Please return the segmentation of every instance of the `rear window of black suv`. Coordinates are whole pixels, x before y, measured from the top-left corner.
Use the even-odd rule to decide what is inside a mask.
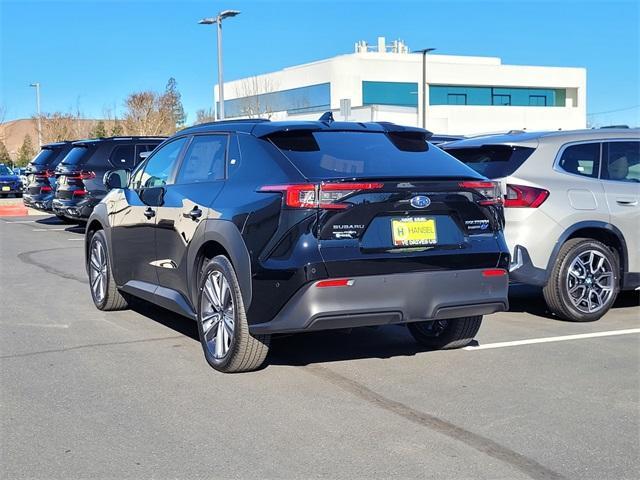
[[[308,179],[321,179],[359,177],[375,178],[424,177],[452,177],[475,178],[480,177],[475,172],[438,148],[430,145],[422,138],[418,140],[402,133],[391,132],[317,131],[296,130],[273,133],[267,137],[300,171]]]
[[[533,152],[535,148],[504,145],[485,145],[480,147],[458,148],[444,148],[447,152],[480,174],[490,179],[500,178],[512,175],[525,161]]]
[[[86,146],[75,146],[65,157],[62,161],[62,165],[77,165],[81,163],[86,158],[90,155],[93,150],[94,149]]]
[[[50,163],[55,157],[59,150],[55,150],[50,148],[43,148],[31,162],[32,164],[37,165],[45,165]]]

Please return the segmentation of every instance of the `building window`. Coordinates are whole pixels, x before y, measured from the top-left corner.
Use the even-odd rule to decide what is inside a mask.
[[[389,82],[363,81],[362,85],[363,105],[389,105],[400,106],[417,107],[418,103],[418,83],[402,82]]]
[[[253,117],[274,112],[288,111],[286,113],[294,113],[330,110],[330,83],[323,83],[314,85],[247,96],[229,100],[225,100],[225,116],[230,118],[235,117]]]
[[[467,95],[465,94],[453,93],[455,94],[447,94],[447,104],[452,105],[467,105]]]
[[[492,96],[492,105],[505,106],[510,106],[511,104],[511,97],[510,95],[500,94],[495,94],[493,95]]]
[[[529,105],[532,106],[547,106],[547,97],[542,95],[529,95]]]
[[[465,95],[465,105],[525,106],[539,106],[546,107],[565,106],[566,98],[566,89],[531,88],[513,87],[480,86],[446,85],[429,85],[429,105],[444,105],[459,104],[457,95]]]

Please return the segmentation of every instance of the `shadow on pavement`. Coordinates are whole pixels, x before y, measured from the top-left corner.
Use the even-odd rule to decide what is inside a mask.
[[[392,325],[378,328],[357,328],[350,330],[336,330],[277,336],[272,337],[271,350],[266,365],[291,365],[300,366],[309,364],[368,358],[388,358],[400,356],[410,356],[430,350],[417,344],[408,332],[405,327]],[[132,310],[177,332],[199,342],[197,327],[196,323],[186,318],[140,299],[132,299],[130,305]]]

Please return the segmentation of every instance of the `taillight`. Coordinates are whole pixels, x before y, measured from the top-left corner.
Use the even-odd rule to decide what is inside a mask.
[[[537,208],[549,197],[549,191],[543,189],[527,186],[507,184],[507,190],[504,202],[504,206],[510,208]]]
[[[40,188],[41,193],[51,192],[52,191],[52,187],[48,186],[44,186]]]
[[[87,194],[87,191],[83,189],[76,189],[78,190],[73,190],[72,193],[73,196],[83,196]]]
[[[500,185],[498,182],[488,181],[464,181],[459,183],[459,187],[474,190],[483,198],[478,201],[478,204],[486,206],[491,205],[497,205],[502,204],[502,199]]]
[[[96,177],[96,176],[95,172],[91,171],[81,171],[79,175],[80,178],[84,180],[85,179],[92,179]]]
[[[349,207],[350,203],[342,203],[340,200],[357,191],[381,189],[384,183],[370,182],[360,182],[354,183],[349,183],[298,184],[294,185],[273,185],[261,187],[259,191],[264,192],[283,192],[286,206],[294,208],[345,209]]]

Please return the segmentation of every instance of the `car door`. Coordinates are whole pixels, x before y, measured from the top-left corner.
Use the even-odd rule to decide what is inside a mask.
[[[216,210],[209,208],[224,187],[225,167],[229,138],[227,134],[216,134],[196,135],[192,137],[182,160],[174,183],[165,187],[164,202],[158,209],[156,233],[156,243],[159,284],[164,287],[178,292],[189,299],[187,281],[188,271],[187,256],[190,245],[199,226],[207,219],[218,217]]]
[[[635,272],[640,272],[640,153],[640,140],[617,140],[605,142],[603,146],[603,160],[601,174],[601,180],[604,187],[606,199],[611,216],[611,223],[621,231],[626,241],[629,260],[628,271]]]
[[[155,230],[158,205],[162,202],[165,186],[172,181],[179,158],[187,141],[185,136],[166,144],[151,156],[134,171],[131,177],[129,188],[120,190],[107,198],[107,206],[111,227],[111,239],[114,262],[115,277],[121,285],[134,282],[133,287],[143,290],[153,290],[158,282],[155,242]]]

